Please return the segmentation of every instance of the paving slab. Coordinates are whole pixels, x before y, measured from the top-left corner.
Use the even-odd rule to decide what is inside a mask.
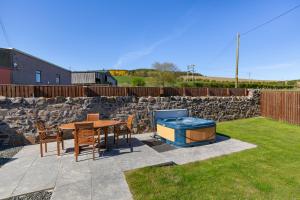
[[[60,187],[66,185],[84,181],[91,181],[91,171],[89,167],[88,162],[77,162],[74,160],[74,156],[67,158],[63,157],[61,160],[59,171],[55,186]]]
[[[57,177],[59,171],[60,161],[60,157],[54,156],[46,156],[42,158],[41,157],[37,157],[26,172],[22,178],[19,182],[12,195],[13,196],[29,193],[33,191],[38,191],[46,189],[54,188]]]
[[[92,189],[91,180],[87,180],[89,181],[82,181],[65,185],[57,187],[56,186],[51,197],[51,200],[91,200],[91,193]]]
[[[114,174],[109,178],[104,178],[100,176],[99,177],[95,176],[92,177],[92,199],[97,199],[101,200],[101,199],[105,200],[109,199],[118,200],[131,200],[132,198],[129,188],[124,175],[123,173],[118,173]]]
[[[19,152],[19,153],[14,156],[13,155],[12,161],[9,162],[0,168],[0,199],[4,199],[10,197],[13,193],[22,179],[30,168],[33,163],[37,158],[37,155],[32,147],[26,146]]]
[[[162,154],[172,160],[177,164],[184,164],[192,162],[204,160],[224,155],[227,155],[236,152],[242,151],[248,149],[254,148],[257,146],[252,144],[238,140],[232,139],[228,139],[228,140],[208,145],[193,147],[183,148],[179,148],[171,151],[163,152]]]
[[[115,156],[112,157],[116,160],[115,161],[122,171],[126,171],[144,167],[148,166],[157,165],[165,163],[170,162],[170,159],[169,159],[156,151],[150,147],[139,141],[138,139],[134,138],[132,142],[132,143],[134,147],[132,153],[131,151],[128,147],[126,143],[120,144],[120,147],[117,149],[118,153],[117,152]]]

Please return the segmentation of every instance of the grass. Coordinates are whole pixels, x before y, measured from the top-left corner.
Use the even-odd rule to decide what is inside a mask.
[[[240,140],[252,143],[257,144],[257,148],[241,152],[204,161],[179,166],[159,167],[149,167],[132,171],[126,172],[126,178],[135,199],[141,199],[146,200],[151,199],[155,200],[162,199],[236,199],[300,199],[300,127],[278,122],[262,118],[253,118],[251,119],[239,120],[228,122],[218,123],[217,128],[218,132]]]
[[[117,80],[118,82],[118,86],[132,86],[132,79],[136,77],[139,78],[143,79],[144,80],[146,84],[145,86],[155,86],[153,82],[154,82],[152,77],[148,77],[132,76],[114,76]]]

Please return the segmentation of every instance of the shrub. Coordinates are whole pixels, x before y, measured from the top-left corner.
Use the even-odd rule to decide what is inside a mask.
[[[145,83],[144,79],[136,77],[137,78],[133,78],[132,81],[132,86],[145,86],[146,83]]]

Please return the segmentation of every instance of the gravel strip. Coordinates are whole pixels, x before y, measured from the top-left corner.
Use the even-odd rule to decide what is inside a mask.
[[[45,190],[41,191],[32,193],[19,196],[13,197],[6,199],[4,200],[50,200],[52,193],[53,192],[48,190]]]
[[[23,147],[23,146],[14,147],[8,146],[0,146],[0,168],[5,164],[10,161],[11,161],[11,158],[20,151]]]

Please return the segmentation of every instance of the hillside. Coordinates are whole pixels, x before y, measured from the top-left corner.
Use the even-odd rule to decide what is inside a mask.
[[[194,76],[194,80],[202,80],[219,81],[235,81],[235,78],[225,77],[220,77],[204,76]],[[280,82],[282,81],[272,80],[264,80],[248,79],[239,79],[239,81],[244,82]],[[186,76],[182,76],[180,77],[184,80],[189,79],[191,79],[191,76],[189,76],[189,77],[185,75]]]
[[[194,81],[190,80],[193,78],[190,76],[186,76],[186,72],[178,71],[174,73],[176,73],[176,82],[167,86],[178,87],[204,87],[227,88],[231,88],[235,87],[235,79],[227,77],[216,77],[204,76],[200,74],[196,74],[194,77]],[[137,69],[135,70],[110,70],[110,72],[118,81],[118,86],[133,86],[133,80],[138,79],[143,82],[143,86],[147,86],[149,87],[154,86],[158,86],[154,78],[157,76],[158,71],[151,69]],[[239,79],[239,87],[244,88],[274,88],[279,89],[300,87],[299,81],[295,80],[285,81],[269,80],[243,79]]]

